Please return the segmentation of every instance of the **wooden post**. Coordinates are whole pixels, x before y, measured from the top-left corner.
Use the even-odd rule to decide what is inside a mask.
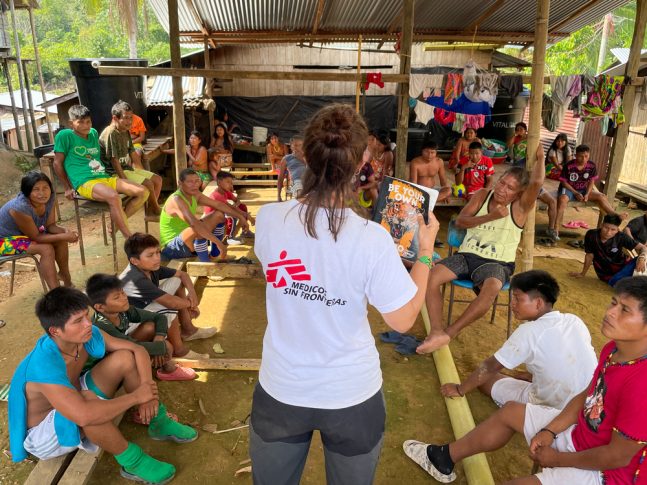
[[[209,135],[206,141],[206,146],[209,147],[211,146],[211,141],[214,131],[214,123],[215,109],[213,110],[208,110],[209,122]],[[204,39],[204,65],[205,69],[211,69],[211,61],[209,49],[209,42],[207,36]],[[213,99],[212,83],[213,79],[211,78],[205,78],[206,86],[206,95],[208,99]]]
[[[31,92],[31,86],[29,80],[29,75],[27,67],[28,61],[22,59],[22,67],[24,76],[25,84],[25,90],[27,94],[29,115],[30,115],[32,132],[34,137],[34,146],[39,146],[40,142],[38,132],[36,125],[36,121],[34,107],[33,98]]]
[[[636,88],[634,83],[629,83],[625,88],[622,102],[625,116],[625,123],[618,126],[612,147],[612,151],[609,162],[604,190],[610,203],[612,204],[616,194],[618,182],[621,172],[636,98]],[[636,14],[633,37],[628,60],[624,74],[632,79],[637,76],[640,62],[641,48],[644,40],[647,20],[647,0],[636,0]]]
[[[409,78],[411,67],[411,58],[413,34],[414,8],[415,0],[404,0],[403,9],[403,15],[402,34],[400,42],[400,74],[407,76],[407,80],[399,84],[399,102],[397,130],[397,149],[395,165],[395,176],[399,178],[404,178],[406,170],[408,135],[409,107]]]
[[[548,33],[548,24],[550,4],[550,0],[538,0],[535,28],[535,34],[531,80],[531,92],[529,114],[529,125],[526,164],[528,170],[532,171],[537,159],[537,152],[540,142],[541,112],[544,81],[545,56]],[[524,228],[523,237],[522,272],[533,268],[533,258],[535,231],[535,211],[534,206],[529,213]]]
[[[45,86],[39,52],[34,19],[32,8],[30,6],[28,9],[29,14],[31,31],[34,47],[34,53],[42,96],[43,102],[44,104],[47,100]],[[51,143],[54,143],[54,137],[52,127],[50,121],[49,112],[47,108],[45,108],[45,116]]]
[[[24,82],[21,63],[21,53],[18,35],[14,0],[9,0],[13,32],[15,53],[18,75],[19,85],[21,93],[22,107],[23,116],[25,124],[25,132],[28,150],[33,152],[33,145],[29,125],[28,127],[29,121],[27,110],[27,102],[24,87]],[[16,126],[16,132],[18,137],[20,137],[20,130],[19,126]]]
[[[20,135],[19,122],[15,100],[9,69],[9,64],[6,58],[3,58],[2,61],[11,103],[15,129],[16,130],[18,147],[22,151],[24,148],[22,138]],[[9,140],[7,140],[7,145],[9,145]]]
[[[182,77],[175,75],[172,78],[174,135],[175,157],[176,177],[179,177],[180,172],[187,167],[186,150],[186,137],[183,98],[182,81]],[[168,0],[169,28],[169,37],[171,57],[171,67],[177,69],[181,68],[181,58],[179,37],[178,0]]]
[[[357,73],[358,81],[356,85],[356,98],[355,102],[356,112],[359,113],[360,111],[360,105],[361,83],[362,85],[361,78],[361,57],[362,41],[362,37],[363,36],[359,35],[358,42],[357,65]]]

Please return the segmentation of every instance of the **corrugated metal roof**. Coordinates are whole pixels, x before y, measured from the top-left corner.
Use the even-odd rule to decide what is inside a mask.
[[[148,106],[172,106],[173,102],[172,85],[172,76],[155,76],[151,86],[147,93],[147,102]],[[197,107],[201,105],[203,97],[205,79],[200,77],[182,77],[182,88],[184,95],[184,107]]]
[[[45,111],[39,107],[43,102],[43,97],[40,91],[31,90],[31,95],[35,111]],[[10,107],[12,106],[9,92],[0,93],[0,106]],[[22,99],[20,90],[16,90],[13,92],[15,105],[18,108],[22,108]],[[58,95],[51,93],[46,93],[47,98],[51,99],[56,97]],[[57,109],[49,107],[47,112],[55,114]],[[27,103],[27,108],[30,108]]]
[[[629,58],[630,48],[613,48],[609,49],[619,62],[623,64],[627,63]],[[646,53],[647,53],[647,49],[641,49],[641,56]]]
[[[15,129],[15,122],[12,113],[5,113],[0,115],[0,129],[3,131],[7,131]],[[44,111],[39,113],[35,113],[35,119],[36,121],[40,120],[45,117]],[[18,118],[19,126],[23,127],[25,124],[23,117],[19,115]]]
[[[197,40],[205,30],[211,34],[229,35],[237,33],[252,41],[251,34],[273,34],[267,42],[274,42],[277,36],[295,35],[301,39],[309,42],[317,12],[318,0],[178,0],[178,8],[180,32],[194,36],[180,35],[180,41]],[[323,41],[354,40],[360,34],[381,38],[390,33],[389,27],[396,26],[395,31],[399,30],[398,21],[402,7],[402,0],[327,0],[324,4],[323,14],[318,25],[318,34],[334,36]],[[414,15],[414,33],[419,34],[440,34],[450,40],[457,40],[456,35],[469,36],[463,30],[476,20],[495,4],[496,0],[426,0],[417,2]],[[535,24],[535,3],[527,0],[508,0],[478,26],[477,34],[484,37],[493,34],[508,34],[510,42],[532,42]],[[596,21],[615,8],[626,4],[630,0],[551,0],[549,29],[558,33],[567,34]],[[168,32],[168,13],[166,0],[148,0],[154,13]],[[200,21],[196,20],[189,5],[194,5]],[[227,40],[218,38],[218,42],[226,44]],[[582,7],[583,12],[571,18]]]

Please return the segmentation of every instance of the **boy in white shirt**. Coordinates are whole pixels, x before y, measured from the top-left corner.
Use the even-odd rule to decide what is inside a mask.
[[[447,397],[461,396],[477,387],[484,393],[492,397],[499,406],[511,401],[541,405],[561,409],[576,395],[586,388],[597,363],[596,355],[591,344],[591,336],[586,326],[578,316],[553,310],[553,306],[559,294],[559,284],[547,271],[531,270],[514,276],[511,281],[511,308],[516,319],[525,320],[495,354],[484,360],[463,384],[448,383],[441,387],[441,393]],[[531,382],[505,376],[499,372],[504,368],[511,370],[524,363],[531,375]]]

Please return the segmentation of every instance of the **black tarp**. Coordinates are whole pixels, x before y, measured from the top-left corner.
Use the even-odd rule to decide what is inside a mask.
[[[217,117],[221,120],[224,113],[228,113],[230,123],[236,122],[241,130],[234,132],[250,137],[254,126],[267,127],[269,133],[277,132],[282,142],[287,142],[292,135],[302,133],[308,121],[320,108],[333,103],[342,103],[355,105],[355,96],[284,96],[250,97],[229,96],[215,98],[217,109]],[[396,126],[397,112],[397,98],[393,96],[365,96],[362,101],[365,105],[364,115],[370,130],[383,130],[387,131]]]

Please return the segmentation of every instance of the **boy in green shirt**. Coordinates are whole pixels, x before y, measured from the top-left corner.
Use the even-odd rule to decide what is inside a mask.
[[[167,319],[165,315],[159,313],[148,311],[129,305],[127,296],[123,289],[123,283],[117,276],[104,274],[95,274],[89,278],[86,284],[86,292],[95,310],[92,320],[93,324],[108,334],[117,338],[128,340],[144,347],[152,359],[152,366],[157,369],[156,375],[160,380],[175,381],[193,380],[197,377],[193,369],[179,366],[171,360],[175,348],[180,352],[184,347],[177,323],[168,328]]]
[[[119,179],[107,173],[104,165],[100,160],[100,150],[98,132],[93,128],[89,109],[81,105],[73,105],[68,112],[71,129],[65,129],[56,134],[54,149],[55,154],[53,166],[56,173],[65,186],[65,196],[72,201],[76,193],[83,198],[107,203],[110,209],[111,218],[120,232],[127,238],[132,234],[128,226],[127,218],[135,214],[144,203],[148,195],[147,189],[142,185],[123,179]],[[125,194],[131,198],[123,208],[120,194]]]
[[[158,202],[162,186],[162,178],[158,175],[143,169],[140,155],[134,147],[130,133],[133,121],[133,111],[129,104],[120,100],[111,107],[112,120],[111,124],[103,130],[99,138],[101,159],[109,173],[114,174],[120,179],[125,179],[142,185],[149,190],[147,213],[158,215],[162,212]]]

